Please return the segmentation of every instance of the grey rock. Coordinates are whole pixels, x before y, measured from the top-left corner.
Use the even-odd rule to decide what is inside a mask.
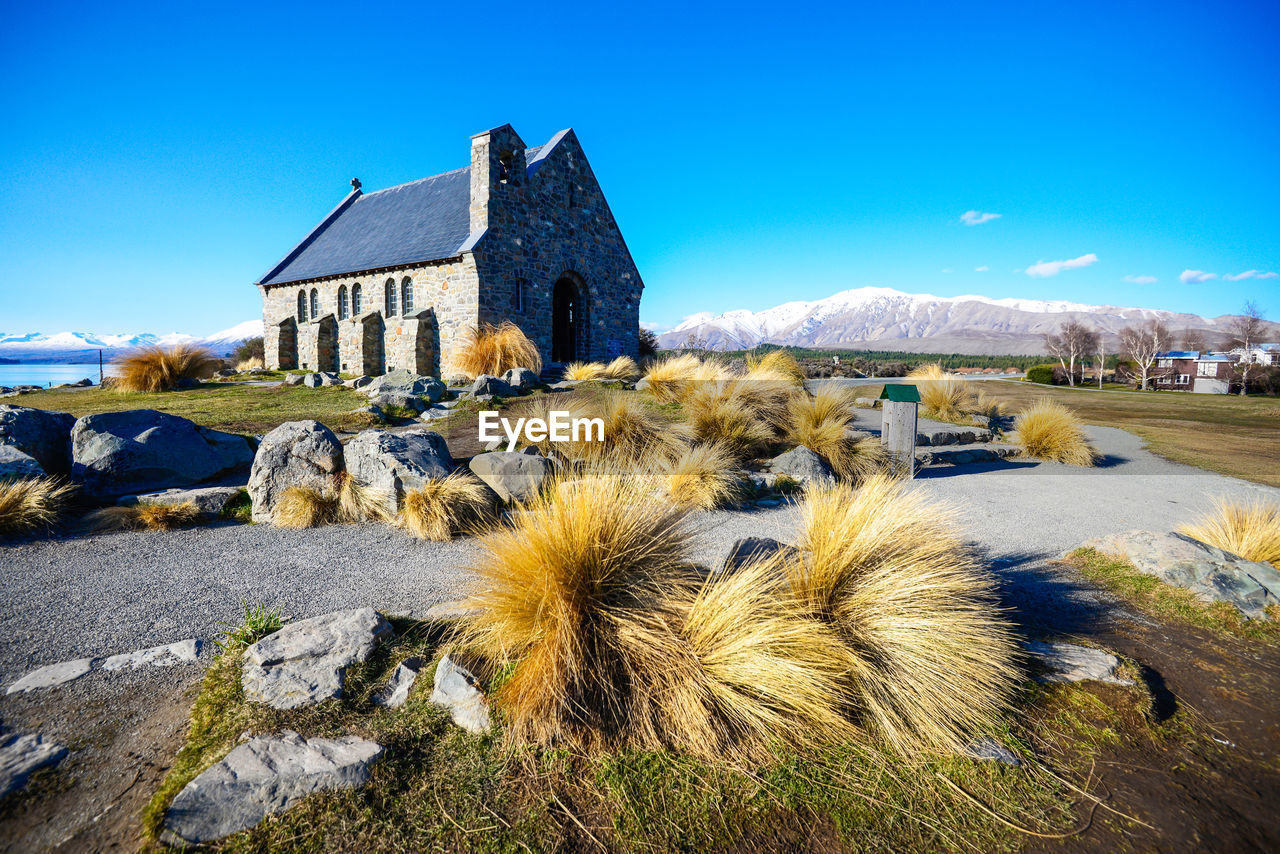
[[[988,761],[1011,766],[1018,767],[1022,765],[1021,760],[1006,747],[990,737],[983,737],[966,746],[963,751],[963,756],[980,761]]]
[[[530,369],[521,367],[510,369],[502,376],[502,380],[519,394],[527,394],[543,386],[540,377]]]
[[[174,799],[164,820],[167,842],[197,844],[210,842],[257,825],[266,816],[284,811],[304,797],[317,792],[360,787],[368,781],[371,765],[383,752],[381,745],[353,736],[304,739],[295,732],[286,730],[278,737],[258,736],[238,745],[224,759],[198,775]]]
[[[39,668],[25,675],[7,688],[6,694],[25,693],[35,690],[56,687],[79,678],[88,673],[99,660],[95,658],[83,658],[75,660],[61,662]]]
[[[324,383],[324,379],[322,375],[318,373],[312,372],[304,375],[301,383],[304,387],[313,388],[321,387]]]
[[[452,409],[435,405],[424,411],[420,417],[421,421],[428,423],[448,417],[453,414]]]
[[[634,390],[639,391],[647,390],[650,384],[647,377],[641,377],[634,385]]]
[[[428,480],[447,476],[455,467],[445,439],[440,434],[423,427],[414,427],[400,432],[391,432],[377,429],[363,431],[349,441],[345,449],[345,457],[348,470],[356,480],[384,493],[389,510],[397,511],[405,492],[419,488]]]
[[[510,385],[503,380],[490,375],[482,374],[475,379],[469,391],[470,397],[479,398],[484,395],[499,396],[513,396],[517,393]]]
[[[457,600],[435,604],[429,607],[422,615],[423,620],[455,620],[474,616],[480,612],[479,608],[468,606],[465,600]]]
[[[854,429],[850,428],[845,430],[845,438],[850,441],[855,442],[861,441],[872,438],[873,434],[867,431]]]
[[[108,657],[102,664],[102,669],[106,671],[120,670],[125,668],[134,669],[144,666],[169,667],[185,663],[192,663],[197,660],[201,644],[199,640],[193,638],[169,644]]]
[[[24,786],[29,775],[35,770],[61,761],[67,754],[67,748],[47,740],[42,735],[18,735],[0,736],[0,798]]]
[[[504,501],[511,502],[524,501],[536,496],[547,479],[552,475],[554,467],[551,461],[541,456],[512,451],[494,451],[474,456],[469,465],[471,471],[493,490]]]
[[[1188,589],[1205,602],[1222,601],[1232,605],[1247,619],[1267,619],[1266,607],[1280,603],[1280,570],[1268,563],[1251,561],[1178,533],[1158,533],[1135,530],[1087,542],[1084,546],[1126,559],[1141,572],[1158,578],[1166,583]]]
[[[373,382],[373,377],[366,375],[341,382],[343,386],[354,390],[365,388]]]
[[[247,469],[254,457],[251,445],[244,437],[199,426],[187,419],[153,410],[143,409],[87,415],[76,422],[72,431],[72,478],[81,482],[84,492],[91,497],[102,498],[194,485]]]
[[[16,447],[8,445],[0,445],[0,480],[41,477],[46,473],[44,469],[36,459]]]
[[[990,442],[993,434],[988,430],[977,428],[957,427],[924,428],[917,431],[917,445],[934,447],[948,445],[962,445]]]
[[[446,390],[445,384],[435,377],[418,375],[407,371],[395,370],[371,380],[363,389],[372,396],[390,392],[426,398],[431,403],[438,401],[444,394]]]
[[[302,386],[306,375],[300,374],[287,374],[283,382],[284,386]]]
[[[0,405],[0,445],[11,446],[37,460],[46,473],[53,475],[66,475],[71,471],[71,433],[77,418],[67,413],[9,405]]]
[[[803,486],[833,482],[837,479],[834,471],[818,454],[804,446],[799,446],[772,459],[768,467],[776,474],[787,474]]]
[[[342,381],[338,373],[332,372],[320,372],[319,376],[320,376],[322,386],[338,386],[342,385]]]
[[[860,408],[867,408],[871,409],[880,408],[881,402],[880,400],[873,398],[857,397],[854,401],[854,406]]]
[[[370,404],[385,409],[391,407],[395,407],[413,410],[415,412],[420,413],[426,410],[430,404],[426,398],[408,392],[396,391],[383,391],[370,396]]]
[[[448,710],[454,723],[469,732],[480,734],[488,732],[491,726],[488,706],[475,678],[470,672],[446,655],[440,660],[435,673],[433,691],[430,699],[432,703]]]
[[[253,460],[248,486],[253,508],[254,522],[270,522],[276,502],[286,489],[297,486],[322,490],[331,487],[334,475],[344,470],[343,451],[341,443],[330,429],[315,420],[285,422],[263,437]]]
[[[398,708],[404,705],[424,663],[420,658],[412,657],[400,663],[392,674],[387,683],[371,697],[373,704],[389,708]]]
[[[331,613],[290,624],[250,646],[243,655],[242,684],[247,699],[281,709],[291,709],[342,696],[346,668],[352,664],[365,661],[383,638],[393,633],[390,624],[371,607]]]
[[[242,490],[240,486],[217,486],[188,489],[175,489],[124,496],[116,502],[122,506],[130,506],[139,504],[173,506],[191,502],[206,517],[217,517],[231,501],[237,497]]]
[[[1046,672],[1036,677],[1038,681],[1049,683],[1060,682],[1099,681],[1115,685],[1130,686],[1134,684],[1132,680],[1117,676],[1116,671],[1121,662],[1117,656],[1103,650],[1064,642],[1037,642],[1023,643],[1024,648],[1035,661],[1045,668]]]
[[[213,377],[223,379],[235,376],[237,372],[233,369],[227,368],[221,369],[214,372]]]
[[[734,542],[722,564],[722,571],[729,572],[754,562],[780,554],[787,556],[799,556],[800,552],[795,546],[767,537],[750,537],[740,539]]]
[[[570,391],[574,390],[584,382],[579,380],[561,380],[561,381],[551,384],[549,388],[556,391]]]

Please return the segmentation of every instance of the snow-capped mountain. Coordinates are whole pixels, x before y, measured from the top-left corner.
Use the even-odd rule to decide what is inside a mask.
[[[840,292],[820,300],[788,302],[759,312],[736,310],[717,315],[704,312],[688,316],[680,324],[659,336],[660,347],[683,347],[692,341],[711,349],[746,349],[762,343],[807,347],[983,354],[1032,354],[1044,351],[1043,334],[1056,331],[1064,321],[1076,319],[1113,337],[1125,326],[1158,317],[1178,335],[1185,329],[1200,330],[1211,345],[1219,344],[1231,316],[1208,319],[1195,315],[1155,309],[1087,305],[1064,300],[996,299],[974,295],[947,297],[907,293],[887,288],[868,287]]]
[[[242,340],[263,335],[262,320],[256,319],[243,322],[225,330],[203,337],[183,333],[101,334],[79,332],[0,334],[0,358],[28,362],[55,362],[62,363],[96,361],[99,349],[108,357],[128,350],[146,346],[170,346],[181,343],[195,344],[209,348],[218,356],[228,355]]]

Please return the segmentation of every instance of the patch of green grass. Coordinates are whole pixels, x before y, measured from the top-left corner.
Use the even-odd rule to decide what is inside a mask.
[[[284,624],[279,608],[269,610],[262,604],[251,606],[245,600],[244,605],[244,620],[239,624],[222,624],[227,630],[223,639],[216,642],[224,652],[248,646],[260,639],[280,630]]]
[[[420,413],[411,407],[393,404],[380,407],[388,421],[416,421]]]
[[[219,515],[222,520],[248,524],[252,523],[252,501],[247,490],[242,489],[224,506]]]
[[[1223,602],[1205,603],[1188,590],[1167,584],[1155,577],[1140,572],[1128,561],[1087,548],[1080,548],[1068,555],[1065,562],[1077,569],[1088,579],[1112,591],[1140,609],[1155,616],[1245,639],[1280,642],[1280,608],[1273,606],[1270,610],[1272,620],[1245,619],[1233,606]]]

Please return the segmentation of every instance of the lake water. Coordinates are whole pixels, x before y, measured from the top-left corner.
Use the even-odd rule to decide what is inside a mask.
[[[99,368],[96,362],[92,364],[0,364],[0,386],[37,385],[47,387],[64,383],[75,382],[85,378],[91,379],[97,385],[99,378]],[[103,369],[108,376],[113,375],[113,366],[106,364]]]

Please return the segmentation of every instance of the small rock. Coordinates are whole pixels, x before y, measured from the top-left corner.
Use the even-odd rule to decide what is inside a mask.
[[[304,375],[301,383],[304,387],[313,388],[321,387],[324,383],[324,379],[322,375],[318,373],[312,372]]]
[[[459,600],[441,603],[430,606],[424,613],[421,619],[428,620],[449,620],[466,618],[478,614],[480,609],[467,606],[464,600]]]
[[[990,761],[1015,767],[1022,766],[1021,760],[1006,747],[990,737],[984,737],[966,746],[962,754],[978,761]]]
[[[84,658],[58,663],[39,668],[27,674],[9,686],[6,691],[6,695],[20,692],[24,693],[39,689],[55,687],[77,679],[88,673],[100,659],[94,658]]]
[[[393,632],[389,623],[371,607],[332,613],[290,624],[250,646],[243,655],[242,684],[247,699],[281,709],[291,709],[342,696],[346,668],[351,664],[366,661],[379,642]]]
[[[373,378],[367,375],[364,375],[359,377],[344,381],[342,385],[348,388],[355,390],[364,388],[373,382]]]
[[[42,767],[59,762],[67,755],[67,748],[46,740],[42,735],[22,735],[0,736],[0,798],[24,786],[30,773]]]
[[[551,461],[542,456],[510,451],[493,451],[474,456],[469,464],[471,471],[498,494],[503,501],[510,502],[524,501],[534,497],[538,494],[547,478],[553,474],[554,467]]]
[[[516,391],[507,383],[501,379],[487,374],[482,374],[475,380],[470,389],[470,397],[477,399],[483,399],[484,394],[492,397],[501,396],[507,397],[516,395]]]
[[[125,496],[118,500],[120,506],[129,506],[141,504],[151,505],[174,506],[190,502],[206,517],[217,517],[227,505],[239,495],[243,488],[238,486],[223,486],[191,489],[176,489]]]
[[[563,380],[552,384],[548,388],[557,391],[571,391],[577,388],[583,381],[571,380]]]
[[[300,374],[287,374],[283,382],[284,386],[302,386],[306,375]]]
[[[650,384],[647,377],[641,377],[634,385],[634,390],[639,391],[643,391],[647,389]]]
[[[829,483],[836,481],[836,475],[830,466],[815,452],[804,446],[799,446],[772,459],[768,467],[776,474],[787,474],[802,485]]]
[[[424,663],[420,658],[412,657],[400,663],[392,674],[385,686],[372,696],[373,704],[389,708],[398,708],[404,705]]]
[[[521,367],[510,368],[503,376],[502,380],[519,394],[528,394],[543,385],[538,375],[529,369]]]
[[[453,414],[452,409],[434,405],[422,413],[420,420],[426,423],[430,423],[448,417]]]
[[[490,720],[488,706],[476,680],[467,669],[459,665],[446,654],[437,665],[434,680],[434,689],[430,699],[432,703],[449,710],[454,723],[469,732],[480,734],[488,732],[490,728]]]
[[[1115,672],[1121,663],[1118,657],[1103,650],[1062,642],[1030,642],[1022,644],[1028,653],[1049,672],[1036,676],[1037,681],[1049,683],[1060,682],[1099,681],[1110,684],[1126,686],[1134,685],[1133,680],[1117,676]]]
[[[305,739],[288,729],[278,737],[256,737],[235,747],[224,759],[200,774],[178,793],[165,817],[166,843],[204,844],[257,825],[265,816],[282,812],[299,800],[316,792],[360,787],[368,781],[371,765],[383,752],[381,745],[353,736],[331,739]]]
[[[102,670],[111,671],[127,668],[136,669],[145,665],[160,667],[171,667],[179,664],[196,662],[201,644],[198,639],[188,639],[182,641],[109,657],[102,663]]]

